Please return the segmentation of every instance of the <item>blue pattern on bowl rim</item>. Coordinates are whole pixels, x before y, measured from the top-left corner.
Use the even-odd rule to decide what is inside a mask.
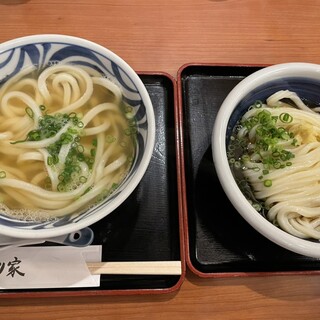
[[[313,79],[309,79],[302,77],[291,77],[271,81],[258,87],[249,94],[244,97],[234,110],[229,120],[227,130],[227,138],[226,145],[231,134],[231,133],[237,122],[244,114],[252,104],[253,104],[258,100],[265,102],[267,98],[276,92],[280,90],[287,90],[291,91],[296,92],[299,97],[303,100],[310,101],[313,105],[320,106],[319,91],[320,93],[320,81]]]
[[[117,83],[122,87],[123,95],[124,100],[132,106],[135,110],[138,127],[136,156],[132,167],[126,178],[107,200],[88,210],[78,215],[72,215],[66,216],[50,221],[42,222],[26,221],[22,221],[11,218],[0,213],[0,224],[6,227],[24,230],[52,229],[57,227],[66,226],[72,223],[77,223],[93,215],[98,211],[103,209],[111,200],[115,199],[130,182],[134,177],[144,153],[146,147],[148,136],[148,125],[145,105],[137,87],[134,82],[122,67],[103,54],[97,51],[78,44],[66,41],[60,41],[40,40],[32,43],[18,45],[15,47],[0,52],[0,69],[5,70],[6,75],[0,79],[0,86],[7,80],[15,75],[24,68],[31,65],[37,65],[39,70],[41,70],[53,64],[61,63],[78,64],[92,67],[108,78]],[[72,37],[68,38],[74,38],[78,42],[78,38]],[[83,39],[80,40],[88,41]]]

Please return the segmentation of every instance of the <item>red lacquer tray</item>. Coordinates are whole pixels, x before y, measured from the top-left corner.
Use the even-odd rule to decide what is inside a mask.
[[[91,226],[96,236],[92,245],[102,245],[102,261],[181,261],[182,269],[181,275],[101,275],[100,287],[89,288],[41,289],[7,290],[0,290],[0,298],[31,297],[109,295],[160,294],[172,292],[179,288],[185,276],[185,258],[184,251],[181,194],[181,180],[178,130],[176,125],[177,107],[177,91],[175,79],[166,73],[158,72],[153,73],[141,72],[139,74],[147,89],[153,102],[156,119],[156,142],[151,162],[141,182],[129,198],[117,209],[110,215]]]
[[[320,260],[293,253],[273,243],[254,230],[237,212],[227,198],[223,191],[216,175],[212,159],[211,142],[211,137],[214,120],[223,100],[236,84],[250,74],[265,66],[244,66],[201,64],[186,64],[179,69],[177,78],[179,107],[179,129],[181,137],[181,146],[183,180],[184,224],[186,255],[187,265],[194,273],[202,277],[221,277],[275,275],[304,273],[305,274],[320,274]]]

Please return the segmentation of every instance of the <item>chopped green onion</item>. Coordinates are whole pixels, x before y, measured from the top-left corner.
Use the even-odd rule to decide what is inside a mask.
[[[64,184],[60,183],[57,185],[57,190],[60,192],[64,192],[66,189]]]
[[[82,175],[79,179],[80,183],[83,183],[87,182],[87,178],[83,176]]]
[[[50,155],[47,159],[47,163],[49,166],[53,165],[53,157],[51,156]]]
[[[79,145],[81,144],[77,145],[77,150],[79,153],[83,153],[84,152],[84,148],[83,145]]]
[[[34,118],[34,114],[33,110],[29,107],[28,108],[27,106],[25,110],[27,115],[32,119]]]
[[[258,100],[254,103],[254,107],[257,108],[261,108],[263,105],[262,101]]]
[[[267,187],[271,187],[272,185],[272,180],[268,180],[270,179],[264,181],[264,186]]]
[[[108,135],[106,137],[106,141],[107,143],[111,143],[117,140],[116,139],[114,136]]]
[[[281,113],[279,117],[280,120],[285,123],[289,123],[293,121],[293,117],[289,114],[287,113]]]

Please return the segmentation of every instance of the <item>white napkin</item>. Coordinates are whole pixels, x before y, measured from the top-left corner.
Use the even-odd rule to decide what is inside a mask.
[[[102,246],[89,246],[81,248],[66,246],[43,246],[41,247],[17,247],[8,249],[0,252],[0,289],[56,288],[79,287],[95,287],[100,286],[100,275],[92,275],[87,267],[86,262],[101,262],[101,258]]]

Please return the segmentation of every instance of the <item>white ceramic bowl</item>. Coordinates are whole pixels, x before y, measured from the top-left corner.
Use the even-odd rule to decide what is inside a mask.
[[[143,177],[151,159],[155,141],[155,119],[153,107],[148,93],[142,81],[133,69],[120,57],[106,48],[88,40],[71,36],[54,34],[42,34],[19,38],[0,44],[0,85],[20,70],[32,64],[42,68],[52,64],[63,63],[81,64],[94,67],[106,77],[117,83],[121,88],[124,97],[133,107],[137,122],[137,153],[130,171],[126,178],[112,195],[96,206],[78,216],[66,216],[50,222],[21,221],[9,218],[0,213],[0,234],[21,238],[47,238],[71,233],[91,225],[108,215],[124,202],[137,186]]]
[[[239,188],[234,178],[228,162],[226,145],[232,129],[239,118],[244,114],[248,107],[257,100],[265,101],[266,98],[278,90],[289,90],[297,92],[300,97],[310,100],[317,104],[320,104],[320,65],[308,63],[286,63],[265,67],[243,79],[228,95],[222,104],[216,117],[212,134],[212,150],[214,165],[221,184],[227,196],[235,208],[240,214],[250,225],[267,238],[280,246],[296,253],[316,258],[320,258],[320,242],[317,240],[311,240],[299,238],[288,233],[275,226],[255,210],[247,200]]]

